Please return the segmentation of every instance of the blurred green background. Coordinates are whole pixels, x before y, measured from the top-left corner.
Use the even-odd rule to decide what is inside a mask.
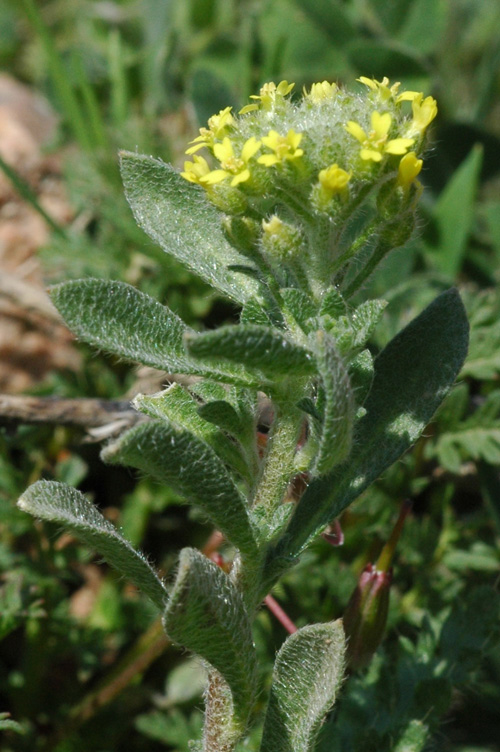
[[[181,167],[185,146],[209,116],[229,104],[239,109],[265,81],[295,81],[295,91],[324,79],[355,87],[357,76],[384,77],[437,97],[439,110],[422,176],[425,185],[419,235],[404,249],[395,252],[369,282],[363,296],[381,296],[390,301],[372,344],[374,353],[444,288],[459,285],[472,326],[470,352],[457,385],[416,447],[367,492],[342,518],[345,546],[335,549],[320,539],[273,593],[298,626],[341,616],[362,567],[378,555],[405,497],[415,501],[397,555],[388,634],[369,670],[346,681],[338,708],[322,729],[319,752],[380,752],[439,748],[448,752],[490,752],[500,749],[499,549],[500,531],[500,271],[500,5],[494,0],[47,0],[2,0],[0,7],[0,64],[4,75],[46,99],[57,118],[39,153],[40,175],[30,171],[8,138],[5,89],[0,86],[0,158],[0,250],[14,205],[26,205],[46,229],[36,253],[44,283],[82,276],[120,278],[159,298],[195,327],[212,326],[236,318],[237,311],[167,256],[137,228],[123,196],[116,156],[120,148],[150,153]],[[82,430],[46,425],[16,425],[0,419],[0,712],[9,711],[19,726],[1,731],[0,752],[133,752],[163,750],[186,752],[201,723],[203,671],[197,662],[163,644],[152,607],[94,555],[55,527],[38,524],[16,509],[15,501],[28,484],[44,476],[80,486],[168,576],[181,546],[204,546],[212,531],[171,492],[124,469],[102,466],[98,443],[85,441]],[[22,384],[31,394],[116,399],[162,384],[162,378],[68,341],[58,334],[72,354]],[[286,633],[265,609],[256,623],[255,637],[266,672]],[[56,212],[44,192],[49,180],[58,180],[66,209]],[[0,252],[0,274],[16,274],[12,245]],[[46,350],[60,344],[41,326]],[[17,359],[15,349],[2,347],[4,361]],[[20,385],[6,379],[4,389],[16,393]],[[24,333],[39,325],[27,316]]]

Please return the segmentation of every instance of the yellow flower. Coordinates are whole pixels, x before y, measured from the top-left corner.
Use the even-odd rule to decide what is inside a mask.
[[[332,195],[343,192],[346,188],[347,184],[351,177],[352,173],[344,170],[336,164],[332,164],[328,168],[321,170],[318,176],[319,182],[324,191]]]
[[[390,154],[403,155],[414,142],[414,138],[400,138],[387,140],[392,121],[391,115],[388,113],[381,114],[375,111],[371,114],[371,122],[372,130],[367,134],[358,123],[350,120],[344,128],[361,143],[362,147],[360,153],[361,159],[368,161],[381,162],[384,153]]]
[[[210,168],[206,160],[202,157],[198,155],[194,155],[193,162],[186,161],[184,164],[184,172],[181,172],[181,176],[190,182],[202,184],[202,178],[203,178],[210,173]]]
[[[196,144],[185,151],[186,154],[192,154],[206,146],[212,147],[216,139],[220,139],[226,135],[228,127],[234,125],[234,119],[231,113],[231,107],[227,107],[218,113],[209,118],[208,123],[209,128],[199,128],[200,135],[189,143]]]
[[[261,87],[259,95],[250,95],[251,100],[252,99],[260,100],[260,106],[265,110],[269,110],[281,99],[282,99],[291,92],[295,84],[293,83],[289,84],[285,79],[276,86],[275,82],[270,82],[265,84]],[[238,113],[242,114],[259,109],[259,104],[254,103],[244,106]]]
[[[433,97],[429,96],[423,99],[423,94],[420,93],[413,99],[412,104],[413,118],[411,123],[407,132],[409,136],[419,136],[423,134],[428,126],[437,115],[437,102]]]
[[[398,184],[404,188],[407,189],[419,174],[423,164],[423,159],[417,159],[415,152],[409,152],[404,155],[400,161],[398,171]]]
[[[286,136],[281,136],[278,132],[273,130],[269,131],[268,135],[262,138],[262,143],[274,152],[274,154],[264,154],[257,159],[258,163],[270,166],[289,160],[297,159],[303,155],[303,150],[298,148],[302,138],[302,133],[297,133],[291,128]]]
[[[313,83],[309,92],[307,92],[306,87],[303,88],[304,97],[305,97],[316,103],[332,98],[335,94],[338,88],[336,83],[330,83],[325,80],[323,82]]]
[[[239,157],[235,154],[233,145],[230,139],[226,136],[221,143],[215,144],[213,148],[214,155],[220,162],[221,168],[211,171],[200,178],[200,182],[205,185],[211,185],[219,183],[225,180],[226,178],[231,177],[230,185],[234,187],[250,178],[250,171],[248,167],[249,160],[253,157],[260,147],[261,143],[254,136],[246,141],[242,149]]]
[[[356,80],[362,83],[373,91],[377,93],[382,101],[386,101],[391,98],[397,102],[406,101],[414,101],[412,100],[420,94],[414,91],[406,91],[400,94],[397,93],[401,84],[400,82],[396,82],[389,88],[389,80],[386,76],[380,81],[362,76]]]

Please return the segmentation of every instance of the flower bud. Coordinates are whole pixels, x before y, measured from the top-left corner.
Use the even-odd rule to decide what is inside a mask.
[[[347,638],[347,660],[349,668],[355,670],[365,667],[371,660],[382,639],[385,629],[389,607],[390,587],[392,580],[392,570],[390,566],[396,545],[400,535],[404,521],[411,508],[411,502],[405,502],[401,510],[399,517],[388,541],[382,550],[376,565],[368,563],[361,574],[357,585],[346,608],[343,619],[344,630]]]
[[[344,630],[348,640],[347,649],[347,658],[349,667],[354,670],[364,667],[369,663],[382,639],[386,624],[389,604],[389,591],[392,578],[392,571],[380,571],[370,562],[362,572],[355,590],[352,595],[343,617]]]
[[[262,237],[262,245],[263,249],[268,255],[277,259],[295,258],[300,254],[302,247],[302,239],[300,231],[293,225],[285,222],[274,214],[268,221],[263,220],[262,225],[263,230]]]
[[[251,253],[254,249],[258,240],[260,233],[260,226],[256,221],[248,217],[224,217],[222,224],[226,236],[233,246],[245,254]]]

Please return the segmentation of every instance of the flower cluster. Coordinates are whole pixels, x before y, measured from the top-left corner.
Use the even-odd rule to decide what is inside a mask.
[[[336,258],[346,258],[346,250],[338,243],[348,218],[369,201],[375,201],[382,221],[412,212],[420,187],[417,178],[420,172],[427,128],[438,112],[434,98],[415,91],[400,91],[400,84],[361,77],[362,91],[353,93],[327,81],[315,83],[296,101],[292,98],[293,84],[283,80],[280,84],[266,83],[248,105],[235,114],[229,106],[213,116],[186,150],[192,161],[186,161],[181,175],[187,180],[204,188],[208,198],[227,215],[259,217],[266,224],[262,231],[264,236],[272,217],[297,226],[297,235],[304,238],[304,254],[315,255],[312,263],[327,262],[336,267]],[[312,244],[318,249],[322,242],[330,248],[313,251]]]

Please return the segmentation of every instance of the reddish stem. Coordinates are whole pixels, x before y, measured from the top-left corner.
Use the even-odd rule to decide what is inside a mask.
[[[298,631],[297,628],[272,595],[268,594],[265,598],[264,601],[266,605],[270,611],[278,620],[287,631],[290,635]]]

